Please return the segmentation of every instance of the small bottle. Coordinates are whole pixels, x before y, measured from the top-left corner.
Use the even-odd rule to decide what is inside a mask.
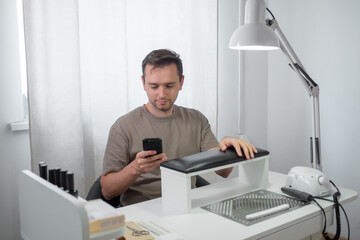
[[[66,181],[66,175],[67,171],[66,169],[62,169],[60,172],[60,188],[64,189],[62,190],[67,190]]]
[[[38,163],[39,168],[40,166],[41,165],[46,164],[46,162],[42,162],[44,161]]]
[[[74,185],[74,173],[70,172],[67,172],[66,175],[66,180],[67,188],[66,192],[67,192],[74,196],[74,197],[78,197],[78,192],[79,191],[75,190]]]
[[[46,180],[47,180],[47,164],[43,162],[41,162],[41,165],[39,162],[39,173],[40,177]]]
[[[55,169],[49,169],[49,182],[53,184],[55,184]]]
[[[56,169],[55,167],[55,186],[56,184],[59,188],[60,186],[60,174],[61,168],[57,167]]]

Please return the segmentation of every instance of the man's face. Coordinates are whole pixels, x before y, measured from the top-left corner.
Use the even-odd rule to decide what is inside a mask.
[[[176,65],[171,63],[170,65],[159,68],[155,68],[151,65],[147,65],[145,69],[145,76],[142,77],[143,85],[148,97],[149,101],[146,105],[147,110],[154,115],[159,117],[163,117],[170,116],[173,110],[173,105],[177,98],[179,92],[182,88],[184,78],[183,75],[180,83]]]

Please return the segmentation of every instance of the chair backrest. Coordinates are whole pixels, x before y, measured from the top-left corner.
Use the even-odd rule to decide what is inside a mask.
[[[109,200],[105,199],[105,198],[102,193],[101,188],[100,180],[101,176],[96,179],[96,180],[93,184],[87,195],[86,200],[88,200],[101,199],[109,204],[115,208],[120,207],[120,195],[113,198]]]
[[[197,189],[199,187],[205,186],[210,184],[208,181],[199,175],[196,175],[196,185]]]

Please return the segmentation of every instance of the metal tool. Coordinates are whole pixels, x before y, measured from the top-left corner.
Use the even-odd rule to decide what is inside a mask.
[[[136,236],[149,235],[149,231],[143,230],[138,230],[129,226],[126,227],[133,231],[132,234],[134,236]]]

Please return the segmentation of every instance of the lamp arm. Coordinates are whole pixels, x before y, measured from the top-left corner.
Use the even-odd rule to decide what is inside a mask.
[[[306,89],[312,100],[312,127],[311,150],[311,163],[312,167],[317,169],[321,171],[322,169],[321,161],[320,138],[320,121],[319,98],[319,87],[311,78],[307,73],[301,62],[278,25],[276,19],[266,19],[266,24],[273,29],[273,31],[277,34],[280,43],[280,47],[283,52],[288,58],[290,67],[294,70]]]
[[[279,39],[280,45],[280,47],[283,52],[288,58],[290,67],[294,70],[304,85],[304,86],[307,90],[310,96],[317,96],[319,93],[319,88],[318,86],[311,78],[307,73],[303,65],[298,57],[280,28],[276,20],[277,19],[266,19],[266,24],[274,30],[274,31],[277,35]]]

